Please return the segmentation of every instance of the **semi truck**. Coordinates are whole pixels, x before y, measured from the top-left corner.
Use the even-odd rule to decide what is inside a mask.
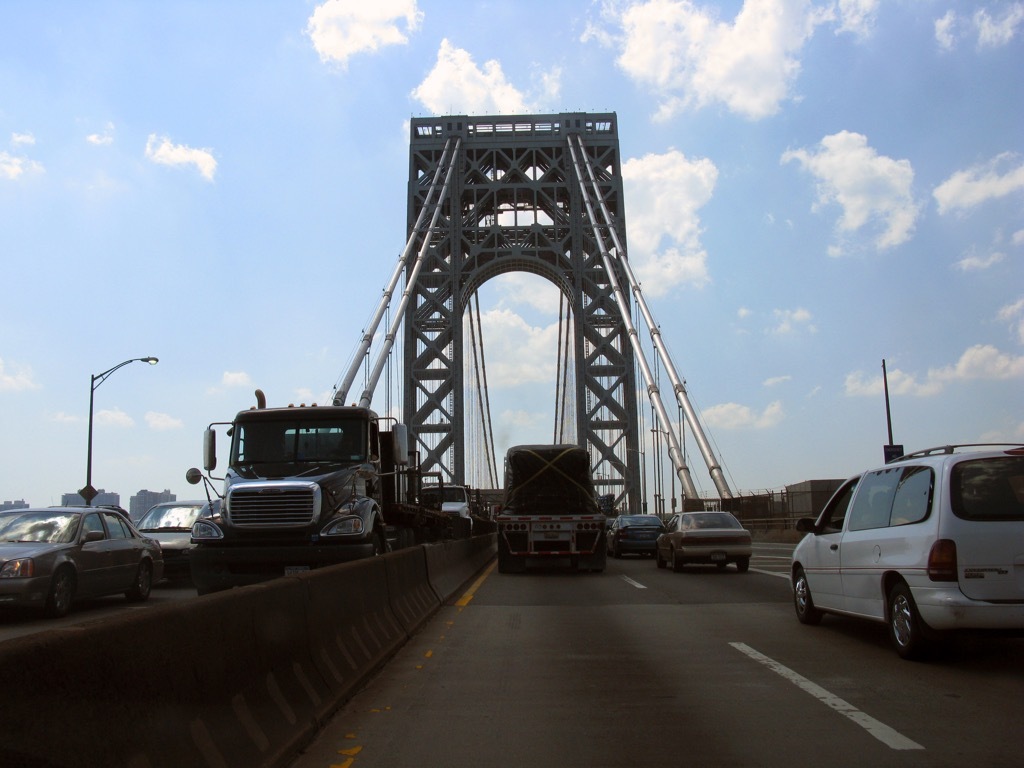
[[[256,390],[256,407],[239,412],[231,422],[211,423],[205,431],[203,451],[205,474],[194,467],[185,476],[190,483],[224,480],[220,514],[196,522],[192,529],[191,575],[200,595],[321,567],[368,557],[421,542],[453,537],[452,516],[419,504],[420,479],[418,463],[409,452],[407,427],[361,406],[295,406],[268,408],[263,391]],[[216,479],[218,427],[225,427],[231,443],[225,477]]]
[[[575,445],[520,445],[509,448],[505,458],[505,485],[502,506],[495,519],[498,529],[498,568],[501,573],[523,572],[529,562],[564,562],[581,571],[604,571],[606,563],[606,517],[599,510],[593,485],[589,453],[585,448]]]

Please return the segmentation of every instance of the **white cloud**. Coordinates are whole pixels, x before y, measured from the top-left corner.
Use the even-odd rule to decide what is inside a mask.
[[[967,349],[955,363],[941,368],[929,369],[922,382],[913,375],[894,368],[888,369],[887,374],[889,392],[896,395],[931,396],[940,393],[947,384],[959,381],[978,380],[1007,380],[1024,377],[1024,357],[1000,352],[995,346],[978,344]],[[845,393],[850,396],[876,396],[882,394],[884,390],[882,375],[869,376],[860,370],[847,375],[845,382]]]
[[[812,322],[812,315],[808,310],[801,308],[793,310],[785,310],[777,309],[772,312],[777,323],[767,331],[774,335],[788,335],[803,330],[814,334],[818,329]]]
[[[0,392],[9,391],[21,391],[38,388],[38,386],[34,381],[30,367],[23,365],[7,365],[1,357],[0,360]]]
[[[948,11],[945,15],[934,22],[935,37],[940,47],[944,50],[952,50],[956,45],[955,29],[957,17],[954,11]]]
[[[1000,198],[1024,189],[1024,162],[1019,162],[1019,156],[1014,153],[1005,152],[988,161],[955,173],[934,189],[933,195],[938,204],[939,214],[945,214],[951,211],[969,209],[993,199]]]
[[[1020,343],[1024,344],[1024,297],[1013,303],[1000,308],[997,316],[999,320],[1009,323]]]
[[[403,45],[408,42],[408,34],[418,30],[424,16],[418,9],[416,0],[378,0],[362,3],[349,0],[328,0],[316,8],[308,21],[306,30],[322,62],[333,62],[345,67],[352,56],[366,52],[375,52],[386,46]]]
[[[468,51],[456,47],[447,39],[442,39],[433,69],[410,94],[434,114],[520,114],[534,111],[535,107],[528,102],[524,94],[507,80],[498,61],[490,59],[479,69]],[[557,70],[540,77],[542,91],[548,93],[557,92]]]
[[[882,229],[874,244],[881,250],[901,244],[911,238],[919,211],[912,197],[913,170],[908,160],[896,160],[879,154],[869,145],[864,135],[846,131],[824,137],[815,150],[787,150],[781,157],[782,162],[797,161],[818,180],[816,210],[835,202],[843,209],[837,228],[843,233],[857,231],[871,222],[878,222]]]
[[[989,48],[1000,47],[1009,43],[1016,34],[1018,28],[1024,21],[1024,3],[1012,3],[1004,12],[1001,17],[993,18],[985,8],[977,10],[973,17],[973,24],[978,36],[978,48]]]
[[[16,180],[27,171],[32,172],[43,172],[43,167],[38,163],[23,157],[14,156],[4,151],[0,151],[0,178],[5,177],[10,180]]]
[[[165,431],[183,428],[183,420],[163,413],[149,411],[145,415],[145,420],[150,428],[157,431]]]
[[[838,6],[840,21],[838,32],[850,32],[860,37],[866,37],[871,31],[877,17],[879,0],[839,0]]]
[[[704,410],[701,415],[708,428],[733,429],[751,428],[762,429],[772,427],[780,423],[785,416],[781,401],[775,401],[768,405],[760,414],[747,406],[734,403],[727,403],[716,405]]]
[[[77,415],[69,414],[62,411],[58,411],[49,416],[49,421],[66,424],[77,423],[81,420]]]
[[[85,137],[87,142],[96,146],[101,146],[113,144],[114,124],[108,121],[103,132],[90,134]]]
[[[793,378],[789,375],[781,375],[783,376],[772,377],[765,380],[762,385],[766,387],[771,387],[788,382]]]
[[[954,267],[964,272],[977,271],[987,269],[1001,262],[1005,259],[1005,254],[998,252],[982,255],[972,252],[961,259],[954,264]]]
[[[482,313],[480,321],[483,336],[486,340],[487,352],[488,387],[493,390],[515,387],[525,384],[554,382],[556,377],[556,355],[559,327],[558,321],[545,327],[531,326],[525,319],[508,309],[494,309]]]
[[[602,34],[589,25],[583,40],[615,41],[621,51],[617,63],[629,77],[652,88],[661,101],[656,118],[667,119],[685,108],[699,108],[722,102],[733,112],[754,120],[776,114],[801,69],[798,55],[816,26],[832,18],[832,8],[818,8],[806,0],[746,0],[732,23],[718,21],[716,8],[699,7],[690,0],[651,0],[629,6],[619,14],[616,6],[606,6],[606,15],[621,28],[621,36]],[[845,20],[853,29],[859,17],[866,25],[873,0],[844,0]]]
[[[217,166],[217,162],[210,149],[197,149],[182,145],[175,145],[166,137],[158,138],[154,133],[148,137],[144,155],[154,163],[171,166],[194,165],[203,177],[209,181],[213,181]]]
[[[134,426],[134,420],[126,413],[118,408],[99,410],[94,415],[94,423],[98,426],[112,426],[128,428]]]
[[[221,385],[226,388],[242,387],[251,385],[251,380],[249,375],[244,372],[229,372],[225,371],[222,376]]]
[[[676,285],[685,284],[702,287],[710,281],[707,265],[707,256],[700,239],[702,229],[698,211],[711,199],[718,177],[718,170],[710,160],[705,158],[690,160],[676,149],[663,154],[651,154],[625,161],[622,166],[622,175],[629,227],[628,255],[632,266],[647,293],[652,296],[664,295]]]
[[[1024,3],[1015,2],[1007,6],[1003,4],[999,6],[1003,13],[993,16],[986,7],[976,10],[969,20],[959,16],[952,9],[935,21],[935,37],[941,49],[949,51],[955,48],[960,38],[975,35],[977,49],[988,49],[1001,47],[1009,44],[1017,34],[1018,30],[1024,23]]]
[[[11,144],[14,146],[32,146],[36,143],[33,135],[28,133],[20,134],[22,133],[12,133],[11,140]]]

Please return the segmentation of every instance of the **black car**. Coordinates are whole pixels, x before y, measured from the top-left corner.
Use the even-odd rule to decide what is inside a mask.
[[[617,558],[625,554],[637,554],[647,556],[653,556],[656,550],[657,537],[666,530],[659,516],[653,515],[620,515],[613,519],[608,529],[606,540],[608,553]]]

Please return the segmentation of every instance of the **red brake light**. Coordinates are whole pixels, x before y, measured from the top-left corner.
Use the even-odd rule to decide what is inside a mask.
[[[957,557],[955,541],[948,539],[940,539],[933,544],[929,553],[927,572],[931,581],[957,581]]]

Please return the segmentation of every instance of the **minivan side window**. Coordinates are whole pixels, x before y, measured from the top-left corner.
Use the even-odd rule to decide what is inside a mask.
[[[932,480],[933,476],[932,470],[928,467],[908,467],[902,476],[895,492],[890,520],[890,526],[899,526],[919,522],[928,516],[931,505],[933,484]]]
[[[962,461],[953,466],[950,482],[952,510],[957,516],[967,520],[1015,521],[1024,520],[1024,455],[1009,456]]]
[[[849,508],[852,495],[858,484],[858,479],[854,478],[837,492],[828,506],[824,509],[818,522],[818,527],[821,533],[833,533],[841,531]]]
[[[867,473],[861,479],[858,492],[849,513],[849,521],[848,530],[855,531],[888,527],[893,497],[902,472],[902,468],[894,467]]]

